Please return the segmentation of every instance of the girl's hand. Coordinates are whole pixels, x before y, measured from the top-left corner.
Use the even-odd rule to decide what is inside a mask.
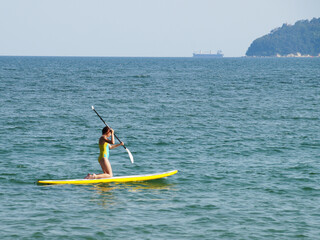
[[[114,130],[110,128],[111,135],[112,134],[114,134]]]
[[[122,146],[124,146],[124,143],[122,142],[119,144]]]

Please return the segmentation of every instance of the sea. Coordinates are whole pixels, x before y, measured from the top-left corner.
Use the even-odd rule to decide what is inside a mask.
[[[320,239],[320,58],[224,58],[218,59],[162,58],[54,57],[19,57],[1,56],[0,64],[0,239],[238,239]],[[82,179],[89,173],[103,173],[97,160],[99,152],[98,141],[104,124],[92,110],[92,105],[131,152],[135,162],[131,163],[127,152],[121,147],[111,150],[109,159],[115,176],[122,176],[158,173],[178,169],[178,174],[166,178],[147,182],[109,183],[86,185],[37,185],[37,179]]]

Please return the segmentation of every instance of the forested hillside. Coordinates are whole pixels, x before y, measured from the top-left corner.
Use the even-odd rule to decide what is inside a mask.
[[[302,55],[319,56],[320,52],[320,18],[315,18],[310,21],[306,20],[302,20],[298,21],[293,25],[284,24],[280,27],[271,31],[270,33],[255,40],[251,44],[246,53],[247,56],[285,56],[296,55],[294,56]]]

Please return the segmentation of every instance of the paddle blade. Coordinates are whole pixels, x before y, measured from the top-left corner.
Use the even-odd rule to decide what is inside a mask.
[[[132,164],[134,163],[134,160],[132,155],[128,148],[125,148],[128,153],[130,159]]]

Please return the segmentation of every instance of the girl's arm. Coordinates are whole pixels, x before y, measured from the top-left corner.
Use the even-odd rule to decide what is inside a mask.
[[[106,142],[110,144],[114,144],[114,140],[113,143],[111,139],[110,141],[107,137],[104,138],[105,142]]]
[[[123,146],[125,144],[123,142],[119,143],[121,144],[109,145],[109,149],[113,149],[119,147],[119,146]]]
[[[109,140],[105,135],[104,137],[105,141],[110,144],[115,144],[114,134],[114,130],[113,129],[109,129],[111,130],[111,140]]]
[[[115,143],[114,134],[114,130],[112,129],[110,129],[111,133],[111,144],[114,144]]]

